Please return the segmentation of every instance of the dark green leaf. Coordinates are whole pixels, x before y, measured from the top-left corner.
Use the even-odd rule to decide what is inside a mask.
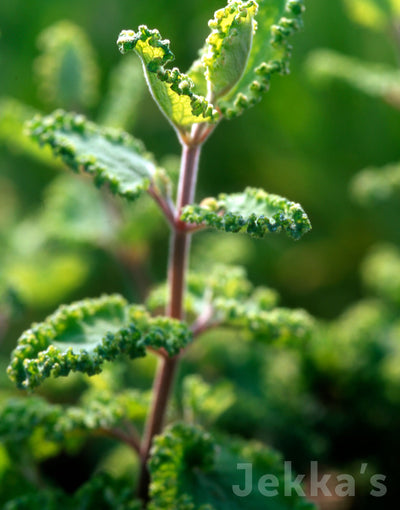
[[[274,451],[257,443],[248,443],[230,438],[213,439],[210,434],[198,427],[176,424],[155,439],[150,461],[151,483],[150,489],[151,501],[149,508],[153,510],[223,510],[258,510],[263,507],[272,510],[311,510],[315,507],[294,492],[291,496],[284,496],[285,476],[282,457]],[[244,475],[243,470],[238,469],[238,464],[251,464],[253,471],[251,494],[240,498],[233,493],[232,486],[237,485],[242,488],[244,483]],[[274,475],[278,483],[278,496],[267,498],[259,492],[258,482],[262,475]]]
[[[177,354],[191,339],[191,335],[187,327],[178,321],[163,317],[151,318],[142,307],[130,305],[120,296],[114,295],[91,300],[89,299],[66,306],[62,306],[42,323],[35,325],[21,336],[13,353],[8,372],[12,380],[21,388],[34,388],[50,377],[66,376],[72,371],[83,372],[89,375],[100,373],[103,362],[115,360],[120,354],[125,354],[132,358],[143,357],[146,353],[146,347],[163,348],[172,356]]]

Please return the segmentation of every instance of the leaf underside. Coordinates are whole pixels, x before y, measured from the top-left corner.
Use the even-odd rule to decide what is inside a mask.
[[[260,478],[265,474],[274,475],[279,483],[277,496],[268,499],[268,510],[313,510],[315,506],[300,497],[294,490],[290,497],[284,496],[285,476],[282,459],[276,452],[257,443],[248,443],[230,438],[220,438],[216,440],[201,428],[178,423],[168,429],[155,439],[149,465],[151,476],[150,493],[151,497],[150,510],[224,510],[237,510],[245,508],[249,510],[258,510],[266,506],[266,497],[261,494],[257,485]],[[254,485],[249,495],[242,497],[236,496],[231,488],[236,485],[243,489],[244,472],[238,468],[238,464],[251,464],[253,471],[252,481]]]
[[[146,356],[146,347],[150,346],[156,349],[163,348],[172,356],[177,354],[191,341],[191,334],[186,326],[178,321],[164,317],[150,317],[143,307],[128,304],[123,298],[116,294],[95,299],[88,299],[66,306],[62,306],[42,323],[35,325],[21,336],[12,355],[8,373],[11,379],[21,388],[34,388],[50,377],[66,376],[71,372],[81,372],[91,375],[99,374],[105,361],[111,361],[123,354],[127,355],[132,359]]]
[[[122,54],[131,51],[135,51],[141,60],[146,78],[153,97],[166,117],[179,129],[186,130],[196,123],[207,122],[212,122],[217,119],[218,115],[211,104],[203,97],[194,93],[192,80],[176,68],[168,69],[167,65],[174,60],[174,56],[170,49],[169,41],[162,39],[158,30],[151,30],[142,24],[136,32],[132,30],[124,30],[120,33],[117,43]]]
[[[205,70],[204,74],[208,84],[209,95],[215,99],[225,95],[234,87],[241,77],[246,66],[250,52],[255,28],[254,17],[257,11],[258,5],[252,0],[246,2],[240,1],[230,1],[226,7],[216,12],[213,20],[209,21],[209,27],[213,30],[206,40],[206,44],[201,52],[202,56],[201,60]]]
[[[143,191],[148,189],[158,170],[151,155],[147,153],[142,143],[138,141],[125,132],[112,129],[102,128],[89,121],[81,115],[76,115],[59,110],[46,117],[34,117],[29,126],[30,135],[40,144],[50,146],[55,156],[60,157],[68,167],[77,172],[82,170],[92,175],[97,185],[108,184],[112,192],[133,201]]]
[[[276,73],[287,74],[289,61],[291,54],[291,47],[287,41],[288,37],[301,26],[301,15],[304,10],[304,0],[258,0],[258,12],[256,16],[257,30],[254,35],[250,54],[245,71],[239,81],[226,96],[217,101],[217,105],[225,117],[231,118],[241,114],[248,108],[260,101],[264,92],[268,91],[271,76]]]
[[[199,205],[188,205],[183,209],[181,219],[186,222],[210,227],[221,231],[237,233],[246,233],[253,237],[264,238],[268,233],[279,232],[284,232],[290,237],[297,240],[311,229],[311,224],[306,214],[300,205],[277,195],[269,194],[260,189],[252,188],[247,188],[244,192],[230,195],[222,194],[216,199],[206,199]]]

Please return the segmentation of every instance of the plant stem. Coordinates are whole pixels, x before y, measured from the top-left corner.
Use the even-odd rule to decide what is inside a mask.
[[[198,167],[201,145],[191,145],[183,144],[183,149],[176,207],[176,215],[170,241],[170,250],[168,268],[168,278],[170,295],[166,315],[172,318],[180,320],[184,319],[183,301],[185,288],[185,280],[191,241],[191,234],[187,232],[185,223],[180,221],[181,209],[186,205],[193,202],[197,179]],[[141,451],[141,471],[138,489],[138,495],[144,502],[148,502],[148,495],[150,476],[147,467],[147,463],[154,436],[162,431],[164,420],[179,357],[164,357],[160,358],[153,388],[153,401],[145,428]]]

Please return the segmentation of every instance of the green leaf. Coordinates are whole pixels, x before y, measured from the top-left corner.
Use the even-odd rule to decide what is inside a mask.
[[[258,12],[255,18],[257,23],[257,30],[254,36],[250,54],[247,65],[242,77],[233,89],[216,103],[225,117],[231,118],[241,114],[248,108],[257,103],[268,89],[271,77],[275,73],[287,74],[291,48],[287,41],[288,37],[301,26],[301,15],[304,9],[304,0],[258,0]]]
[[[166,430],[163,434],[155,438],[149,465],[151,476],[150,494],[151,498],[150,510],[233,510],[258,510],[267,506],[269,510],[311,510],[315,507],[293,491],[291,496],[284,496],[285,476],[282,457],[274,451],[257,443],[248,443],[230,438],[213,439],[210,434],[200,428],[179,423]],[[238,464],[251,464],[253,471],[251,494],[241,498],[234,494],[232,488],[235,484],[243,488],[244,478],[243,470],[238,469]],[[258,489],[258,480],[266,474],[275,476],[278,482],[278,495],[267,499]]]
[[[309,314],[303,310],[293,310],[285,308],[277,308],[270,310],[264,310],[253,297],[243,302],[232,300],[222,300],[217,303],[217,309],[224,317],[223,324],[229,326],[236,328],[242,328],[245,332],[249,332],[252,337],[264,342],[276,341],[285,342],[289,342],[294,339],[296,340],[308,338],[313,326],[313,321]]]
[[[400,107],[400,71],[385,64],[365,62],[355,58],[346,56],[328,49],[321,49],[313,52],[308,59],[307,66],[310,74],[314,79],[328,82],[333,79],[338,79],[348,84],[358,90],[370,96],[382,98],[397,107]]]
[[[205,321],[206,330],[212,327],[231,327],[242,330],[252,338],[264,342],[278,341],[285,342],[308,338],[313,327],[313,321],[309,314],[303,310],[293,310],[277,307],[278,296],[275,291],[264,287],[254,288],[247,278],[244,270],[240,267],[220,265],[216,267],[207,273],[189,273],[187,281],[187,291],[185,297],[185,310],[190,317],[199,321]],[[165,307],[168,293],[165,285],[151,292],[147,304],[152,310]]]
[[[241,77],[246,67],[250,52],[255,28],[254,18],[258,7],[257,3],[251,0],[245,2],[241,1],[230,0],[227,7],[216,12],[213,20],[209,21],[209,26],[212,30],[206,41],[206,45],[202,52],[202,62],[204,66],[206,79],[208,83],[208,97],[217,98],[225,95],[234,87]]]
[[[174,60],[174,56],[170,49],[169,40],[163,40],[158,30],[150,30],[142,24],[136,32],[132,30],[124,30],[120,33],[117,43],[122,54],[131,51],[135,51],[141,60],[148,84],[153,97],[166,117],[180,130],[187,131],[194,123],[211,122],[216,120],[218,116],[212,105],[208,103],[205,98],[194,93],[193,88],[194,84],[188,76],[180,72],[178,68],[166,69],[167,65]]]
[[[109,184],[111,191],[130,200],[134,200],[143,191],[148,189],[158,170],[152,156],[146,152],[143,144],[126,133],[112,129],[102,128],[87,120],[82,115],[76,115],[58,110],[48,117],[36,117],[30,122],[29,130],[32,137],[42,145],[50,146],[54,155],[59,157],[74,171],[83,170],[93,176],[97,185]]]
[[[0,404],[0,439],[2,443],[20,443],[37,437],[36,433],[40,431],[44,440],[55,442],[61,448],[67,444],[70,438],[76,439],[78,434],[83,437],[90,435],[90,433],[110,430],[115,427],[123,429],[126,423],[143,419],[147,411],[150,395],[146,395],[134,390],[126,390],[117,394],[106,391],[97,391],[91,390],[83,394],[78,406],[66,406],[50,403],[40,397],[32,396],[28,398],[12,398]]]
[[[400,163],[395,163],[379,168],[367,168],[356,175],[351,184],[351,189],[354,196],[363,206],[373,206],[385,203],[393,199],[400,197]]]
[[[184,304],[186,313],[193,317],[203,314],[210,305],[214,307],[217,300],[228,300],[233,299],[240,300],[244,300],[249,298],[253,292],[253,286],[248,279],[244,268],[237,266],[217,265],[207,272],[189,272],[187,276],[187,287]],[[154,289],[150,294],[146,304],[151,310],[155,310],[165,308],[169,293],[165,284]],[[274,307],[278,300],[277,293],[271,289],[263,288],[257,291],[259,294],[263,293],[264,297],[263,305],[266,309],[270,309]]]
[[[300,205],[279,196],[267,193],[261,189],[247,188],[244,192],[230,195],[220,194],[217,199],[212,198],[206,199],[199,205],[189,205],[184,208],[181,219],[186,222],[211,227],[225,232],[246,233],[253,237],[262,238],[269,233],[283,231],[291,237],[296,240],[311,229],[311,224],[306,214]]]
[[[41,53],[35,62],[34,68],[39,84],[41,96],[45,102],[67,108],[77,108],[81,106],[91,106],[96,103],[98,97],[99,71],[95,58],[93,49],[85,33],[80,27],[69,21],[62,20],[47,28],[39,35],[38,44]]]
[[[120,296],[114,295],[96,299],[80,301],[67,306],[62,306],[42,323],[35,325],[21,336],[13,353],[8,371],[10,378],[21,388],[34,388],[50,377],[66,376],[72,371],[85,373],[91,375],[100,373],[103,362],[115,360],[120,354],[127,354],[131,359],[146,356],[146,347],[163,348],[172,356],[177,354],[191,339],[191,335],[187,327],[178,321],[164,317],[151,318],[142,307],[130,305]]]

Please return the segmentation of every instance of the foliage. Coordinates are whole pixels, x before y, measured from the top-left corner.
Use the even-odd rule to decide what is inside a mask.
[[[147,347],[164,348],[170,356],[177,355],[191,339],[191,334],[185,326],[172,319],[160,317],[151,318],[142,307],[128,306],[126,301],[119,296],[104,296],[96,300],[87,300],[63,306],[44,322],[35,326],[22,335],[12,356],[9,373],[13,381],[22,388],[33,388],[49,377],[67,376],[71,371],[83,372],[92,375],[100,373],[102,364],[106,361],[112,361],[122,354],[126,354],[132,359],[145,356]]]
[[[165,65],[172,61],[174,57],[169,47],[169,42],[162,39],[158,31],[149,29],[145,26],[140,26],[137,31],[128,30],[122,31],[117,42],[122,53],[135,49],[143,63],[146,74],[153,96],[168,119],[180,130],[184,132],[194,123],[215,121],[220,116],[209,101],[215,102],[215,106],[227,119],[241,114],[244,110],[258,102],[268,87],[271,75],[277,72],[286,73],[290,50],[287,39],[300,25],[300,16],[304,9],[303,0],[278,0],[272,5],[268,0],[262,0],[258,2],[229,0],[227,7],[218,11],[209,25],[212,30],[201,53],[201,59],[195,62],[187,75],[183,74],[176,68],[166,70]]]
[[[199,206],[195,205],[186,206],[183,211],[182,220],[197,224],[201,224],[227,232],[245,232],[254,237],[264,237],[267,233],[283,231],[295,239],[299,239],[302,235],[311,229],[311,225],[307,216],[299,204],[296,204],[276,195],[269,194],[260,189],[248,188],[242,193],[229,195],[221,194],[218,199],[210,198],[205,199]]]
[[[293,310],[277,307],[278,295],[271,289],[262,287],[254,288],[241,267],[220,265],[216,267],[209,273],[188,273],[187,292],[185,298],[185,307],[188,317],[198,318],[199,328],[231,328],[245,332],[252,338],[266,343],[277,341],[290,343],[294,339],[306,339],[312,329],[313,322],[310,316],[303,310]],[[164,285],[153,290],[146,302],[150,309],[157,310],[166,306],[168,293],[167,285]],[[193,326],[196,331],[196,323]]]
[[[67,165],[76,171],[82,169],[92,175],[97,185],[108,184],[113,192],[126,198],[133,200],[144,190],[148,189],[156,172],[156,168],[151,156],[145,150],[142,144],[127,134],[122,132],[97,127],[81,116],[75,116],[58,110],[51,116],[43,118],[35,118],[30,126],[32,137],[40,143],[49,145],[56,156],[60,156]]]
[[[182,510],[194,508],[204,509],[231,509],[242,508],[243,503],[251,510],[259,509],[265,500],[255,486],[249,496],[239,499],[232,493],[232,484],[241,483],[236,467],[240,463],[247,462],[253,465],[255,482],[265,473],[274,474],[279,481],[281,488],[284,484],[284,472],[279,454],[259,445],[225,438],[214,439],[206,432],[198,427],[178,424],[165,431],[163,435],[156,438],[150,463],[150,470],[153,474],[153,481],[150,489],[152,497],[151,509],[168,509],[173,507]],[[287,498],[282,493],[273,501],[277,508],[294,508],[311,509],[315,506],[297,497]]]
[[[79,181],[54,179],[45,198],[45,208],[31,221],[42,233],[36,242],[38,247],[47,243],[98,246],[111,245],[109,252],[116,255],[124,246],[124,210],[146,190],[171,227],[171,246],[166,291],[157,291],[149,298],[149,310],[116,294],[84,299],[63,306],[22,334],[11,356],[8,374],[17,387],[30,390],[59,377],[75,372],[91,377],[102,373],[106,361],[125,366],[134,374],[148,353],[159,358],[151,401],[139,389],[131,390],[119,376],[111,383],[105,376],[103,392],[87,378],[80,380],[90,387],[69,403],[52,402],[40,397],[7,400],[0,410],[1,420],[0,432],[6,452],[26,454],[29,490],[7,495],[6,508],[106,508],[135,509],[141,506],[152,508],[210,509],[242,507],[242,502],[232,493],[232,482],[240,483],[237,463],[252,462],[257,476],[274,472],[282,485],[286,480],[281,457],[272,450],[251,442],[204,430],[194,422],[217,423],[236,403],[228,382],[215,387],[198,377],[186,378],[179,395],[183,417],[191,410],[190,424],[178,421],[163,429],[177,365],[194,340],[213,328],[236,330],[257,345],[302,343],[309,338],[314,325],[306,311],[277,307],[276,293],[267,288],[253,288],[242,269],[222,267],[204,274],[186,272],[191,235],[206,227],[263,238],[269,232],[283,232],[296,241],[312,228],[309,220],[301,205],[255,188],[194,203],[200,150],[221,119],[235,117],[260,100],[274,72],[286,73],[290,51],[287,39],[301,25],[302,0],[247,1],[229,0],[226,7],[216,12],[199,58],[186,74],[169,66],[174,58],[169,44],[158,32],[141,25],[137,31],[123,30],[116,41],[122,54],[133,50],[140,58],[151,95],[177,132],[183,151],[175,203],[173,180],[139,141],[120,129],[96,124],[80,114],[57,110],[49,115],[36,115],[28,127],[28,135],[76,173],[88,174],[99,187],[105,184],[117,196],[114,203],[90,192]],[[96,104],[97,72],[90,43],[75,26],[63,23],[47,29],[41,37],[42,53],[37,62],[41,89],[49,100],[79,109]],[[129,477],[115,480],[108,475],[95,475],[72,495],[48,482],[45,490],[35,493],[34,488],[41,485],[41,462],[67,451],[83,449],[92,437],[103,436],[121,441],[137,453],[136,493]],[[113,90],[101,118],[107,126],[130,123]],[[315,507],[296,494],[288,498],[281,491],[272,504],[278,510]],[[246,501],[247,508],[259,508],[265,498],[256,486]],[[125,89],[121,94],[127,109],[134,113],[138,103],[127,98]],[[170,418],[179,416],[179,399],[175,396]],[[141,216],[135,216],[130,227],[141,229]],[[5,476],[23,477],[7,466]],[[115,216],[109,204],[118,204]],[[157,315],[159,306],[167,309]]]

